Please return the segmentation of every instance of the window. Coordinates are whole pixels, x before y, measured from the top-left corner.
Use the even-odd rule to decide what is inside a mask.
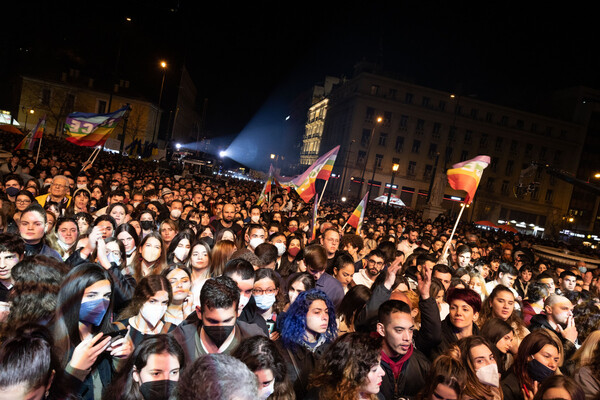
[[[514,161],[512,160],[508,160],[506,165],[505,174],[505,175],[509,176],[513,173],[514,165]]]
[[[489,192],[493,193],[494,192],[495,178],[491,177],[489,177],[486,182],[485,189]]]
[[[486,122],[491,123],[493,120],[493,113],[489,112],[487,112],[486,115]]]
[[[508,116],[502,116],[501,120],[500,125],[505,126],[509,125],[508,124]]]
[[[405,130],[407,129],[408,121],[409,117],[405,115],[401,115],[400,120],[399,129],[401,130]]]
[[[378,144],[381,146],[386,146],[386,143],[388,135],[387,133],[380,133],[379,138]]]
[[[537,129],[537,124],[532,122],[530,131],[533,133],[537,133],[538,127]]]
[[[505,180],[502,182],[501,191],[503,195],[508,195],[509,189],[509,181]]]
[[[440,134],[441,124],[436,122],[436,123],[433,124],[432,135],[433,138],[438,139],[440,138]]]
[[[41,100],[41,104],[47,106],[51,105],[50,104],[51,96],[51,90],[46,88],[44,89],[42,89]]]
[[[545,202],[548,203],[552,203],[553,199],[553,190],[549,189],[547,189],[545,197]]]
[[[376,154],[375,163],[375,167],[380,169],[381,168],[382,168],[383,155],[381,154]]]
[[[439,103],[438,107],[441,112],[445,111],[446,106],[446,102],[442,100],[440,100]]]
[[[425,107],[429,107],[430,103],[430,99],[431,98],[423,96],[425,97],[422,98],[422,106]]]
[[[539,198],[539,185],[534,185],[533,189],[531,192],[531,200],[537,201]]]
[[[392,99],[396,99],[397,94],[397,90],[395,89],[390,88],[389,91],[388,97]]]
[[[367,147],[369,144],[370,137],[371,135],[371,131],[368,129],[363,129],[361,139],[361,144],[363,147]]]
[[[412,150],[411,148],[412,153],[416,153],[418,154],[420,149],[421,141],[417,140],[415,140],[413,141]]]
[[[497,151],[501,151],[502,149],[503,142],[503,138],[502,137],[498,137],[496,140],[495,146],[495,150]]]
[[[106,113],[106,110],[107,102],[103,100],[98,100],[97,109],[97,113],[102,114]]]
[[[446,149],[446,160],[450,160],[452,156],[453,152],[453,148],[449,146],[447,146]]]
[[[517,120],[516,123],[516,128],[520,130],[523,130],[524,128],[524,121],[522,120]]]
[[[448,143],[452,143],[455,141],[456,133],[456,128],[455,126],[451,126],[449,130],[448,137]]]
[[[420,133],[422,134],[424,130],[424,126],[425,122],[423,119],[418,119],[417,122],[416,129],[416,133]]]
[[[551,137],[552,135],[552,127],[546,127],[545,135],[548,137]]]
[[[413,102],[414,95],[411,93],[407,93],[405,96],[405,103],[410,104],[414,103]]]
[[[402,152],[404,143],[404,137],[401,136],[397,136],[395,147],[396,152]]]
[[[461,161],[465,161],[469,158],[468,157],[469,154],[467,150],[463,150],[461,153],[460,161],[463,162]]]
[[[561,129],[560,134],[560,139],[566,139],[567,137],[567,131],[563,129]]]
[[[391,124],[392,117],[392,113],[388,111],[386,111],[384,112],[383,121],[383,125],[386,126],[390,126]]]
[[[533,147],[534,146],[530,143],[527,143],[525,149],[525,156],[530,157],[532,153]]]
[[[488,143],[488,135],[486,134],[482,134],[480,138],[479,147],[482,148],[486,148]]]
[[[470,130],[466,130],[464,140],[464,144],[466,145],[470,145],[472,142],[472,133],[474,133]]]
[[[370,94],[375,96],[379,94],[379,86],[377,85],[372,85],[370,90]]]
[[[65,100],[65,110],[70,113],[73,110],[75,102],[75,95],[71,94],[67,94]]]
[[[497,171],[498,161],[499,161],[498,157],[492,157],[491,160],[490,167],[493,172],[495,172]]]
[[[554,155],[554,159],[553,163],[557,166],[561,163],[562,156],[562,152],[560,150],[556,150]]]
[[[437,144],[433,144],[432,142],[429,147],[428,156],[432,158],[437,155]]]
[[[428,164],[427,166],[426,164],[423,175],[423,179],[430,179],[432,175],[433,171],[433,166]]]
[[[366,152],[364,151],[360,150],[358,151],[357,160],[357,164],[362,165],[365,163],[366,159]]]
[[[407,175],[411,176],[415,176],[416,174],[416,162],[414,161],[409,161],[407,172]]]
[[[371,107],[367,107],[365,119],[366,122],[372,123],[374,119],[375,111],[375,109]]]
[[[512,140],[510,146],[510,152],[512,153],[516,153],[518,145],[518,142],[516,140]]]
[[[480,112],[476,109],[471,109],[471,118],[476,119],[478,118],[478,113]]]
[[[547,148],[548,147],[543,146],[540,148],[539,157],[541,161],[545,161],[546,160]]]

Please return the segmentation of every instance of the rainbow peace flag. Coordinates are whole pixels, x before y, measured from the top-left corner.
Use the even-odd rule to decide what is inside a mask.
[[[272,190],[272,184],[274,180],[274,170],[272,164],[269,169],[269,174],[264,186],[259,197],[257,201],[257,205],[260,205],[265,202],[267,198],[267,194],[271,192]]]
[[[280,181],[281,186],[288,185],[292,186],[303,200],[303,201],[308,202],[314,197],[316,192],[315,187],[315,183],[316,179],[328,180],[331,174],[340,147],[339,145],[322,156],[314,163],[302,174],[288,181]]]
[[[112,113],[104,114],[85,113],[79,112],[71,113],[67,118],[65,124],[66,133],[68,141],[79,146],[92,147],[100,146],[104,144],[114,129],[119,123],[125,114],[129,109],[129,105],[126,106]]]
[[[46,124],[46,115],[40,119],[34,129],[26,135],[23,139],[15,148],[15,150],[33,150],[35,144],[35,140],[42,138],[43,134]]]
[[[363,222],[366,208],[368,200],[369,192],[367,192],[357,207],[348,219],[347,224],[353,227],[359,232]]]
[[[454,164],[452,169],[447,170],[448,181],[451,187],[456,190],[462,190],[467,192],[464,204],[470,204],[472,201],[484,170],[490,163],[490,156],[480,155],[472,159],[460,163]]]

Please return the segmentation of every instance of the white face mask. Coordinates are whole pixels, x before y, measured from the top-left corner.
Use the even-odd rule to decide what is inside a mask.
[[[170,214],[172,218],[177,219],[181,216],[181,210],[177,209],[173,209]]]
[[[238,307],[238,316],[240,315],[246,305],[248,304],[250,297],[248,297],[240,295],[240,297]]]
[[[177,259],[182,262],[186,260],[187,256],[189,255],[190,249],[189,249],[182,247],[178,247],[174,250],[174,254]]]
[[[85,184],[77,184],[76,187],[77,185],[77,189],[81,189],[86,188],[87,185]]]
[[[249,241],[249,245],[252,249],[256,249],[256,247],[265,242],[264,241],[264,240],[260,238],[253,238]]]
[[[288,292],[288,296],[290,300],[290,304],[292,304],[295,300],[297,296],[298,295],[294,292],[290,291]]]
[[[269,385],[260,389],[259,389],[258,393],[259,397],[260,400],[266,400],[274,391],[274,386],[275,380],[273,380]]]
[[[483,367],[476,370],[476,375],[480,382],[486,385],[489,385],[495,387],[499,387],[499,380],[500,382],[498,369],[496,362]]]
[[[254,215],[252,216],[251,217],[251,222],[254,223],[258,223],[260,220],[260,216]]]
[[[145,261],[151,263],[157,261],[160,257],[161,253],[160,250],[156,249],[152,247],[153,248],[144,248],[142,252],[142,256]]]
[[[140,312],[141,315],[151,327],[155,327],[162,318],[167,310],[167,305],[157,304],[144,303]]]
[[[273,245],[275,245],[278,251],[278,256],[280,257],[285,253],[286,249],[286,247],[284,243],[276,243]]]

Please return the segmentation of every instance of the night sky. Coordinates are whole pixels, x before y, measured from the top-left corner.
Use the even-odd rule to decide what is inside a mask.
[[[108,80],[114,70],[119,47],[119,75],[128,79],[148,99],[157,101],[161,75],[157,62],[164,58],[172,64],[187,66],[198,88],[199,101],[208,97],[207,130],[214,136],[232,137],[250,126],[279,126],[298,97],[327,76],[351,76],[354,64],[362,59],[383,64],[384,69],[403,79],[442,90],[457,91],[489,101],[529,110],[535,98],[553,89],[573,85],[600,87],[596,24],[589,9],[576,7],[573,2],[563,3],[561,8],[538,2],[503,2],[494,6],[484,2],[371,1],[317,2],[150,1],[113,2],[22,2],[5,10],[0,58],[0,73],[7,74],[23,71],[57,72],[75,65],[85,74]],[[167,86],[173,89],[175,82],[167,76]],[[126,17],[133,18],[131,23],[124,22]]]

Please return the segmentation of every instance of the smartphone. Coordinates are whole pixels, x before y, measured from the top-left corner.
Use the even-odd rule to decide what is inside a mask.
[[[109,347],[117,340],[123,338],[124,338],[128,331],[127,329],[122,329],[124,330],[120,330],[104,333],[103,332],[103,337],[107,337],[105,336],[111,337],[111,339],[109,343]]]

